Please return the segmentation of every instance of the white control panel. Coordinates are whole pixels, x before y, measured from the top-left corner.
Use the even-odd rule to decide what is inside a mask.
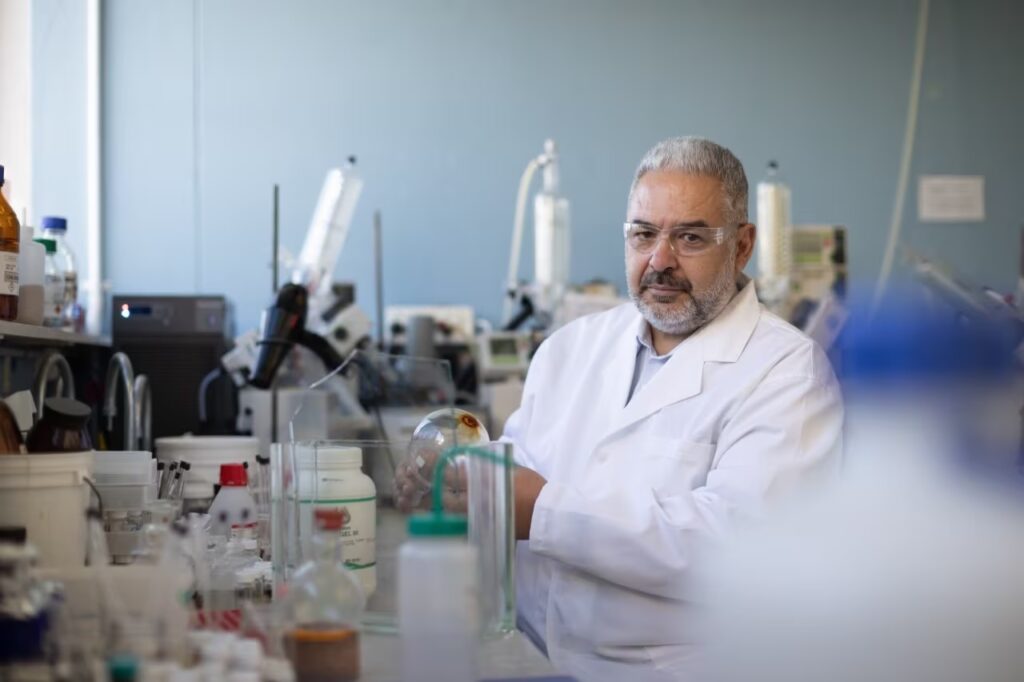
[[[481,378],[485,381],[499,380],[514,376],[525,376],[528,367],[531,339],[529,334],[512,332],[493,332],[478,336],[478,367]]]

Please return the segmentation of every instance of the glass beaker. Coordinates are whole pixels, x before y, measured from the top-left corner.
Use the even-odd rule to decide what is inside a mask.
[[[465,461],[468,489],[469,542],[477,547],[480,564],[480,575],[482,631],[485,636],[510,634],[515,628],[515,583],[514,574],[515,554],[513,476],[514,463],[512,443],[492,442],[472,447],[490,453],[494,458],[468,456]]]
[[[300,544],[298,498],[298,480],[294,449],[291,443],[272,443],[270,453],[270,490],[271,558],[274,580],[275,595],[302,561],[302,554]]]

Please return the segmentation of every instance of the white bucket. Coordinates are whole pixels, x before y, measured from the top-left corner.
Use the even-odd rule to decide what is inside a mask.
[[[26,528],[27,541],[39,551],[39,565],[47,567],[77,567],[85,564],[87,543],[87,524],[85,514],[89,501],[90,491],[85,479],[89,475],[93,460],[93,452],[71,453],[39,453],[28,455],[0,455],[0,525]]]
[[[184,436],[160,438],[155,440],[157,459],[166,463],[183,460],[189,462],[191,467],[185,480],[183,496],[185,500],[212,500],[214,496],[214,486],[219,482],[220,464],[248,462],[251,471],[256,464],[255,458],[259,452],[259,441],[256,437],[238,436]]]

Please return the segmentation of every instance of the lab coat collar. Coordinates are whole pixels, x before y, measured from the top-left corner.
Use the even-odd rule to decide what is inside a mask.
[[[760,317],[760,308],[754,285],[748,277],[741,275],[737,282],[739,291],[716,318],[682,342],[672,351],[670,359],[638,393],[623,407],[617,409],[610,420],[606,438],[669,405],[699,394],[702,387],[703,366],[705,362],[736,362],[747,344]],[[629,325],[621,334],[612,365],[616,367],[616,390],[623,389],[615,400],[620,407],[626,399],[635,366],[635,357],[637,346],[636,327]]]
[[[738,292],[720,314],[706,326],[697,332],[694,336],[702,336],[703,358],[705,362],[733,362],[737,361],[748,342],[760,317],[760,304],[757,298],[755,286],[751,279],[742,273],[737,280]]]

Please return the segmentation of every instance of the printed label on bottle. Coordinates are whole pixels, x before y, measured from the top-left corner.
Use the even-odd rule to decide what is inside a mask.
[[[59,326],[62,322],[61,316],[64,302],[64,279],[62,275],[50,274],[44,275],[44,319],[43,324],[46,326]]]
[[[2,271],[2,281],[0,281],[0,295],[19,295],[18,253],[5,252],[0,252],[0,271]]]
[[[66,272],[64,276],[64,296],[65,306],[67,307],[76,302],[78,289],[77,284],[77,273],[73,272]]]
[[[312,533],[314,509],[339,509],[343,514],[343,526],[340,532],[342,539],[342,557],[347,568],[356,571],[373,568],[376,562],[376,498],[371,497],[347,499],[303,501],[304,512],[301,517],[302,531]]]

